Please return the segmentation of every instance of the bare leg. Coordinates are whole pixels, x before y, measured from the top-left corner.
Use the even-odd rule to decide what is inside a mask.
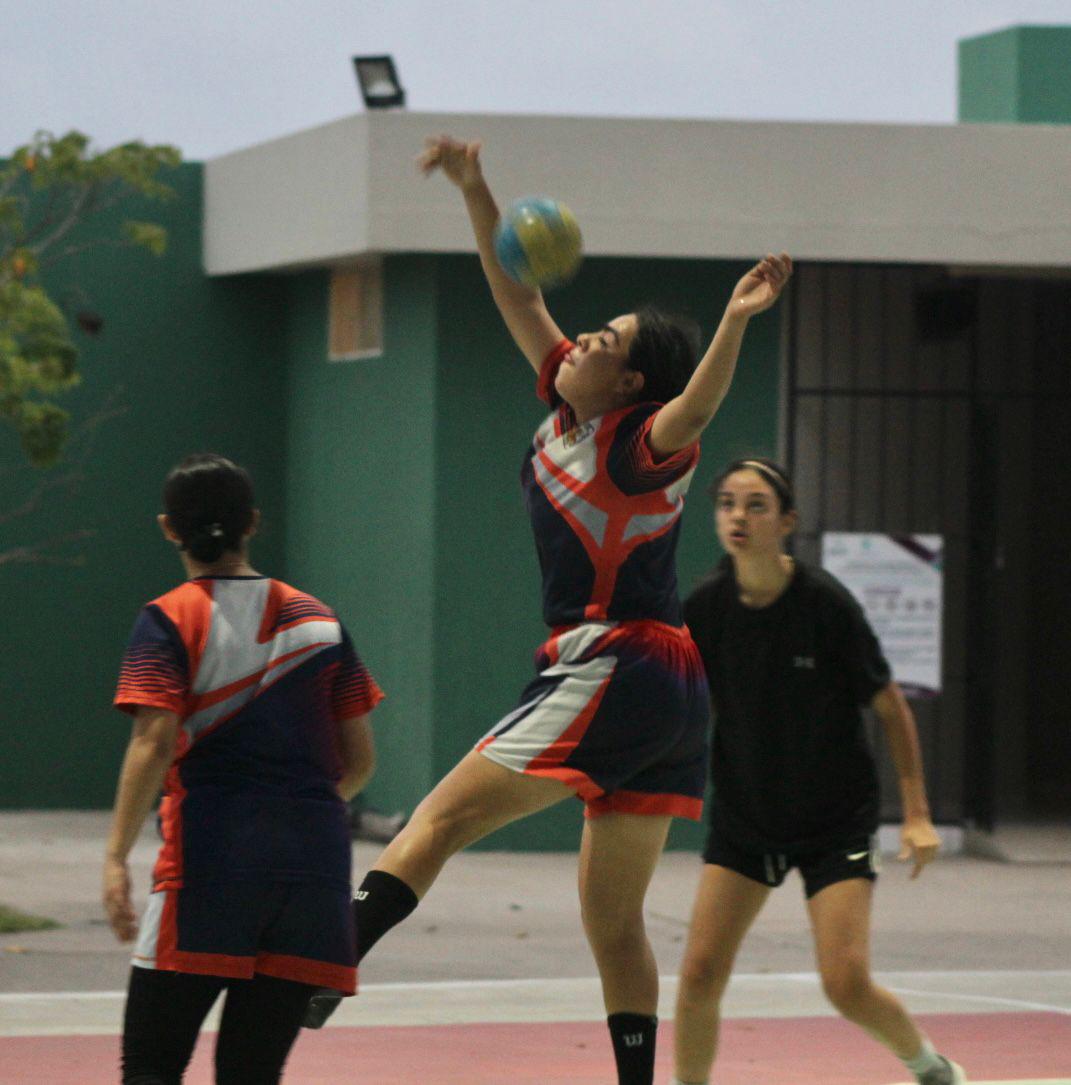
[[[450,856],[511,821],[542,810],[574,794],[558,781],[516,773],[472,751],[422,801],[407,824],[382,853],[372,869],[392,876],[403,884],[388,881],[394,888],[384,896],[362,888],[354,904],[358,930],[358,955],[362,958],[380,938],[406,917],[415,905],[405,886],[420,900],[426,893]],[[341,994],[322,988],[313,995],[304,1022],[306,1027],[321,1028],[341,1001]]]
[[[675,1075],[681,1082],[698,1083],[707,1081],[716,1055],[720,1022],[720,1002],[728,983],[739,947],[769,895],[770,888],[724,867],[707,863],[703,870],[693,910],[687,945],[681,967],[675,1021]]]
[[[644,925],[643,900],[672,822],[670,817],[612,813],[585,821],[580,855],[579,888],[584,927],[600,974],[607,1013],[657,1014],[658,970]]]
[[[922,1046],[922,1037],[901,1002],[890,992],[874,983],[870,974],[870,920],[873,886],[871,882],[859,878],[833,884],[822,890],[807,902],[815,938],[817,961],[826,995],[837,1010],[846,1018],[864,1029],[901,1059],[910,1059],[918,1054]]]
[[[475,752],[470,752],[422,801],[406,826],[383,851],[373,868],[393,875],[408,885],[419,898],[423,897],[448,859],[455,853],[508,823],[546,808],[572,796],[573,792],[558,781],[514,772]]]

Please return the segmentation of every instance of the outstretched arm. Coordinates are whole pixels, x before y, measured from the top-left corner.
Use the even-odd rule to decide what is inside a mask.
[[[540,291],[518,283],[508,277],[499,264],[494,251],[493,233],[499,218],[498,208],[483,175],[479,159],[481,143],[458,141],[444,135],[427,139],[425,150],[417,162],[426,176],[438,169],[461,190],[472,225],[482,266],[495,302],[512,337],[537,373],[544,359],[564,336],[548,312]]]
[[[682,393],[664,405],[655,416],[648,440],[656,456],[665,458],[695,442],[716,413],[730,386],[746,328],[751,317],[771,307],[779,297],[792,272],[792,261],[786,253],[777,256],[769,255],[749,271],[736,285],[714,338]]]

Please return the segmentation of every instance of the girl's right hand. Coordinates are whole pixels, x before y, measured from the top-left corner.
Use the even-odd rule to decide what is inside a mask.
[[[479,141],[467,142],[456,140],[446,135],[426,139],[424,152],[418,157],[418,166],[426,176],[440,169],[451,182],[463,189],[482,180],[482,171],[479,159],[479,155],[482,145]]]
[[[117,939],[125,943],[133,940],[137,933],[137,922],[131,899],[130,877],[126,863],[117,859],[107,858],[104,867],[102,893],[104,908],[110,925]]]
[[[738,283],[733,292],[728,309],[731,313],[751,317],[768,309],[776,302],[793,271],[793,262],[786,252],[779,255],[769,254],[746,274]]]

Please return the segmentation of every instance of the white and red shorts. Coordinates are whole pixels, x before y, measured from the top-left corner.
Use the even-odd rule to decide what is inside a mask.
[[[683,816],[697,821],[701,816],[708,752],[709,693],[701,659],[686,627],[673,627],[657,621],[587,622],[554,633],[536,653],[537,677],[524,689],[517,707],[483,737],[475,749],[510,770],[557,779],[570,786],[585,803],[588,817],[614,812]]]

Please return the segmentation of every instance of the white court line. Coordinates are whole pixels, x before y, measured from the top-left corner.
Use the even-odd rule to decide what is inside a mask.
[[[360,985],[361,992],[510,989],[514,990],[554,988],[564,984],[598,983],[598,976],[586,977],[396,982]],[[1071,970],[963,970],[924,972],[891,972],[881,971],[875,974],[887,981],[894,981],[899,977],[984,978],[1041,977],[1071,977]],[[11,1002],[101,1000],[125,998],[126,990],[98,991],[23,992],[0,993],[0,1002]],[[975,1001],[1003,1003],[1070,1014],[1071,1008],[1004,998],[910,989],[896,988],[905,994],[967,999]],[[756,982],[764,984],[781,981],[819,983],[821,978],[815,972],[794,972],[790,973],[741,973],[732,975],[732,983]],[[660,984],[676,984],[679,977],[675,975],[659,976]]]
[[[1071,1007],[991,995],[976,995],[933,990],[924,990],[890,984],[889,989],[895,993],[916,996],[975,1002],[994,1005],[1004,1005],[1071,1016]],[[1069,976],[1071,972],[1062,970],[1054,973],[1021,971],[1017,972],[933,973],[875,973],[878,977],[886,981],[895,980],[896,975],[931,976],[949,976],[1002,977],[1014,975],[1031,977],[1049,975]],[[820,982],[818,974],[795,973],[781,975],[775,978],[797,982],[816,983]]]
[[[892,987],[889,989],[897,993],[915,996],[925,996],[975,1002],[1013,1006],[1029,1009],[1053,1012],[1060,1014],[1071,1016],[1071,1008],[1048,1004],[996,996],[986,996],[934,991],[925,991],[902,987]]]
[[[479,1023],[602,1021],[599,981],[595,976],[566,979],[538,978],[402,982],[362,985],[362,999],[346,1000],[329,1027],[372,1028],[382,1026],[468,1025]],[[908,972],[876,973],[880,983],[927,996],[930,1013],[962,1012],[972,1003],[976,1012],[1050,1011],[1062,1015],[1071,1014],[1071,971],[1052,973],[1027,971],[942,973]],[[0,992],[0,1037],[56,1035],[116,1035],[126,991]],[[727,1019],[833,1016],[834,1012],[822,994],[819,976],[814,973],[744,973],[733,978],[724,1008]],[[678,977],[662,976],[662,1019],[671,1020]],[[218,1006],[206,1024],[210,1032],[218,1021]],[[1065,1005],[1038,1003],[1038,994]]]

